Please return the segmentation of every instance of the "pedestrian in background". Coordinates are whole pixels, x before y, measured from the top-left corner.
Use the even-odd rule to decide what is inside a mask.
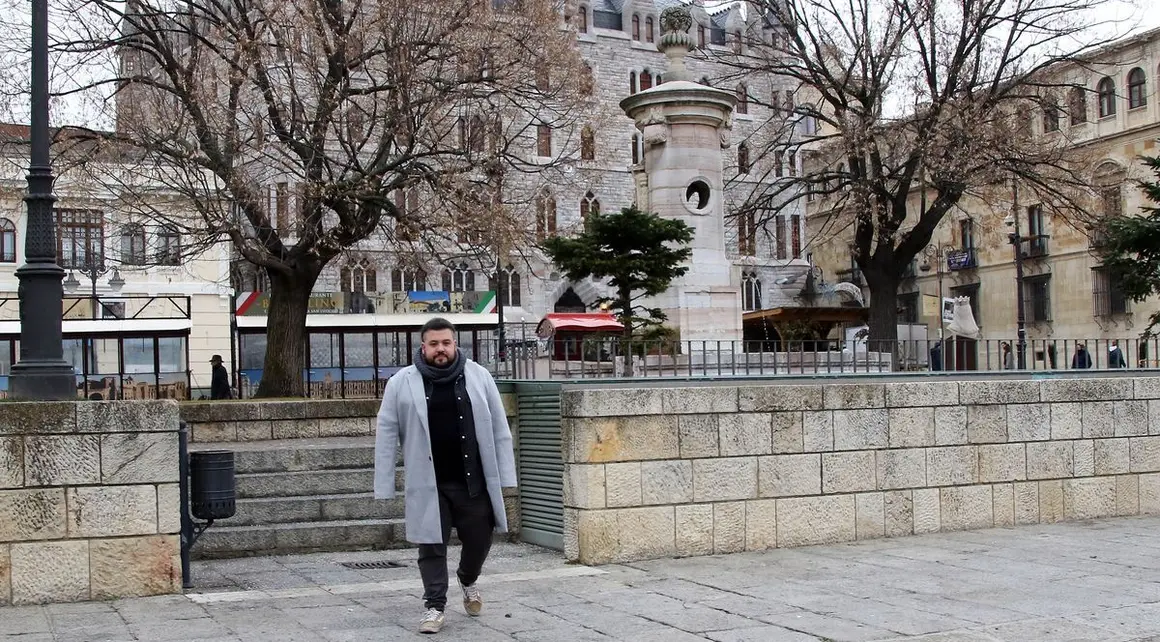
[[[476,583],[491,547],[492,533],[508,530],[501,488],[516,486],[515,458],[511,433],[496,382],[485,368],[467,358],[457,346],[455,326],[443,318],[433,318],[420,330],[421,346],[413,364],[399,371],[388,380],[377,421],[374,490],[376,499],[392,499],[395,495],[395,470],[398,444],[403,448],[406,539],[418,545],[418,564],[424,587],[424,612],[419,625],[420,633],[437,634],[443,627],[448,588],[447,545],[453,525],[462,544],[457,574],[467,615],[479,616],[483,600]]]

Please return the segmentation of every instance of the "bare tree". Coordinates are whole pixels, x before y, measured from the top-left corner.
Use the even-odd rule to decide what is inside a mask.
[[[929,0],[856,0],[844,4],[821,0],[761,0],[754,3],[770,25],[763,37],[739,37],[732,52],[716,54],[738,78],[770,76],[791,79],[797,90],[751,95],[748,100],[766,102],[784,115],[761,125],[747,143],[753,168],[747,178],[753,186],[738,213],[755,213],[762,222],[803,198],[812,203],[813,216],[823,219],[813,243],[844,236],[870,288],[870,338],[884,343],[896,340],[897,288],[909,263],[926,247],[943,216],[973,197],[1004,211],[1011,209],[1013,185],[1067,220],[1077,220],[1087,208],[1091,167],[1065,131],[1044,136],[1040,122],[1058,121],[1066,111],[1059,102],[1077,81],[1055,74],[1061,62],[1084,66],[1085,56],[1110,41],[1111,24],[1100,18],[1106,0],[970,0],[958,3]],[[1077,84],[1082,103],[1093,86]]]
[[[573,157],[582,117],[591,118],[589,71],[578,55],[557,7],[547,0],[303,0],[291,3],[266,0],[56,0],[58,13],[74,16],[53,46],[63,60],[86,61],[116,52],[114,72],[74,81],[75,92],[111,89],[105,107],[115,113],[115,131],[92,136],[119,150],[123,165],[157,174],[190,205],[194,215],[180,220],[150,207],[148,197],[134,200],[141,213],[180,227],[190,251],[227,239],[242,258],[267,272],[271,286],[265,362],[258,396],[302,396],[307,298],[326,264],[350,248],[367,244],[449,255],[478,253],[490,256],[526,245],[531,222],[527,207],[542,176]]]

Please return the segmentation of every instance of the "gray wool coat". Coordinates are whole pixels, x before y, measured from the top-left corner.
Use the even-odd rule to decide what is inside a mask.
[[[406,540],[416,544],[442,543],[442,527],[430,439],[425,388],[420,372],[413,365],[399,371],[388,380],[377,420],[374,489],[376,499],[393,499],[396,495],[395,476],[398,444],[403,446]],[[489,371],[469,359],[465,365],[465,382],[471,402],[476,435],[486,484],[493,510],[497,532],[507,532],[507,523],[501,487],[516,487],[517,479],[512,436],[496,384]]]

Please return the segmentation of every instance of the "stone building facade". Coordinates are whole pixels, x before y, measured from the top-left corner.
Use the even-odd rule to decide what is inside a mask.
[[[639,201],[634,173],[643,162],[643,141],[632,120],[616,107],[624,97],[663,82],[664,56],[658,49],[661,11],[677,0],[572,0],[561,18],[561,28],[572,34],[591,73],[597,108],[592,121],[567,132],[554,132],[553,152],[565,149],[562,167],[519,182],[514,188],[538,196],[532,198],[504,197],[513,207],[527,209],[527,219],[539,229],[565,234],[580,229],[583,214],[593,209],[616,210]],[[698,1],[689,6],[695,22],[689,31],[699,47],[687,58],[691,76],[701,82],[738,92],[740,103],[733,116],[732,146],[724,150],[726,187],[726,246],[733,262],[735,282],[742,290],[745,310],[794,304],[773,283],[784,273],[799,274],[807,267],[804,211],[787,209],[778,221],[765,224],[760,216],[737,218],[731,211],[753,187],[749,177],[772,175],[748,160],[747,137],[755,136],[768,120],[789,117],[781,105],[792,104],[794,87],[773,78],[723,80],[732,70],[716,58],[727,56],[753,40],[773,38],[774,28],[738,3],[709,11]],[[367,239],[328,266],[315,287],[315,293],[362,292],[383,294],[419,290],[488,291],[496,288],[494,257],[448,261],[431,253],[420,259],[422,269],[416,269],[412,251],[398,251],[389,240],[380,236]],[[517,248],[502,274],[507,323],[527,325],[529,333],[544,314],[555,311],[577,311],[606,293],[599,283],[568,283],[535,248]],[[236,292],[263,291],[267,281],[241,263],[233,281]],[[796,163],[791,153],[785,163]]]
[[[1023,298],[1029,347],[1027,368],[1069,367],[1076,342],[1086,341],[1097,367],[1105,367],[1111,340],[1118,340],[1130,365],[1156,365],[1156,344],[1151,341],[1140,356],[1140,335],[1160,303],[1154,298],[1138,303],[1127,301],[1100,268],[1098,222],[1108,217],[1138,214],[1148,203],[1135,181],[1153,178],[1138,156],[1158,154],[1157,139],[1160,135],[1160,93],[1156,92],[1160,65],[1160,30],[1153,30],[1117,42],[1093,54],[1087,62],[1059,66],[1050,73],[1047,105],[1058,104],[1058,109],[1035,108],[1028,117],[1032,137],[1047,137],[1084,165],[1090,182],[1088,211],[1066,215],[1039,201],[1029,186],[1002,185],[986,196],[968,195],[941,222],[925,252],[918,256],[899,289],[899,324],[926,324],[931,338],[936,337],[940,314],[937,297],[968,296],[984,342],[978,346],[976,368],[1000,368],[999,341],[1014,341],[1017,333],[1017,302]],[[845,238],[821,239],[813,252],[826,273],[853,272]],[[1022,293],[1018,291],[1011,226],[1004,220],[1017,212],[1025,275]],[[821,202],[809,204],[811,227],[820,226],[825,218]],[[910,196],[911,206],[918,208],[923,196],[918,188]],[[1047,345],[1058,348],[1054,367]]]

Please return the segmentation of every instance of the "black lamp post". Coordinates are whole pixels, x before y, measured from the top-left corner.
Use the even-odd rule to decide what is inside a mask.
[[[83,266],[74,269],[90,279],[91,287],[91,319],[95,320],[99,318],[97,311],[100,306],[97,290],[97,282],[99,278],[111,270],[113,274],[110,278],[108,284],[113,295],[120,293],[125,283],[124,279],[120,276],[119,271],[116,267],[111,267],[100,264],[95,264],[91,266]],[[64,288],[71,294],[78,289],[80,283],[70,271],[68,275],[68,279],[64,281]]]
[[[76,382],[73,367],[63,359],[62,330],[62,279],[65,273],[57,263],[53,215],[53,177],[49,152],[48,25],[47,0],[31,0],[31,112],[30,127],[31,159],[28,177],[25,263],[17,271],[21,328],[19,361],[11,369],[10,396],[17,399],[36,400],[76,399]]]
[[[1012,230],[1008,233],[1008,239],[1014,248],[1015,260],[1017,295],[1017,362],[1019,370],[1026,369],[1026,329],[1023,260],[1022,245],[1023,239],[1019,228],[1017,183],[1012,182],[1013,201],[1011,214],[1005,218],[1005,225]]]

